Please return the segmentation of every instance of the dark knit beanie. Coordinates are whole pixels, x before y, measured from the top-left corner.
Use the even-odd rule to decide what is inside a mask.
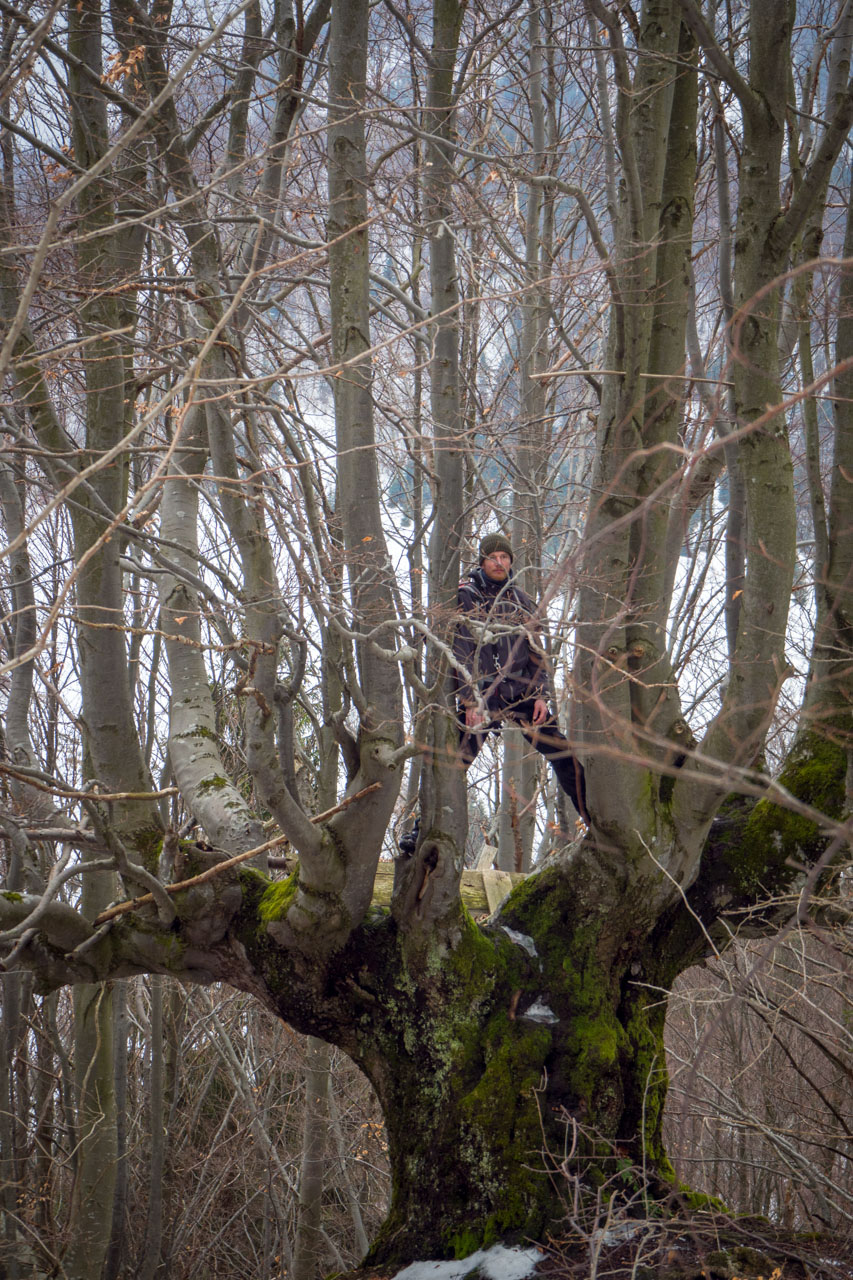
[[[497,533],[493,533],[484,537],[479,544],[479,563],[482,564],[483,560],[490,555],[496,552],[506,552],[512,561],[513,556],[511,544],[502,534]]]

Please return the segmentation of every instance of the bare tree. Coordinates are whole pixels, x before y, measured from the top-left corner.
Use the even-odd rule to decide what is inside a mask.
[[[791,5],[759,0],[729,16],[684,0],[495,9],[436,0],[433,9],[247,1],[233,11],[77,2],[41,20],[5,4],[3,244],[0,248],[4,445],[0,489],[6,533],[4,819],[8,890],[0,898],[6,1044],[20,1043],[30,973],[44,991],[76,986],[75,1180],[91,1215],[62,1260],[69,1275],[106,1258],[116,1197],[109,982],[140,973],[230,985],[297,1029],[346,1051],[375,1087],[386,1125],[393,1195],[368,1257],[378,1263],[543,1234],[563,1213],[559,1178],[569,1170],[592,1193],[631,1159],[646,1195],[666,1200],[675,1186],[664,1143],[666,998],[680,972],[727,947],[735,927],[762,934],[826,909],[817,891],[849,850],[851,518],[849,272],[826,307],[820,341],[828,356],[805,387],[791,380],[781,316],[804,310],[794,282],[813,265],[835,174],[853,116],[847,21],[796,26]],[[468,813],[453,691],[456,583],[468,536],[496,515],[544,564],[541,610],[556,622],[555,650],[573,650],[570,735],[585,772],[590,826],[526,879],[490,920],[475,922],[461,904]],[[413,856],[397,861],[390,911],[371,904],[377,867],[400,806],[403,771],[417,757],[421,825]],[[835,414],[810,441],[814,556],[798,552],[794,403],[827,393]],[[832,93],[794,165],[788,127],[791,69],[831,51]],[[277,1154],[232,1043],[219,1042],[253,1137],[290,1191],[295,1174]],[[819,602],[809,667],[795,696],[788,647],[796,625],[809,640],[813,619],[792,597],[797,569],[811,574]],[[726,571],[712,503],[726,467],[744,511]],[[191,1228],[152,1204],[148,1272]],[[708,270],[706,248],[734,191],[734,264]],[[417,529],[402,536],[392,497],[408,467]],[[282,1198],[269,1194],[259,1264],[283,1218]],[[15,1124],[2,1123],[3,1169],[16,1167]],[[713,98],[716,156],[696,143]],[[6,1197],[6,1243],[16,1251],[21,1231]],[[269,852],[291,859],[286,879],[268,875]],[[585,474],[586,513],[568,518]],[[525,60],[511,45],[528,31]]]

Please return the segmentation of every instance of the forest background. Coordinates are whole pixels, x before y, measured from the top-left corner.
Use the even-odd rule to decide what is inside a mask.
[[[853,435],[850,3],[532,3],[339,4],[12,3],[0,0],[2,508],[2,1050],[0,1054],[0,1265],[8,1277],[313,1276],[358,1262],[459,1254],[499,1238],[595,1241],[613,1216],[683,1211],[685,1187],[792,1229],[849,1237],[851,1218],[850,856]],[[510,536],[518,579],[542,604],[556,705],[587,772],[588,829],[512,729],[493,739],[466,780],[454,757],[450,641],[457,582],[485,531]],[[459,898],[465,869],[529,873],[497,914]],[[422,820],[413,857],[395,856],[416,811]],[[393,858],[393,890],[374,896],[375,872]]]

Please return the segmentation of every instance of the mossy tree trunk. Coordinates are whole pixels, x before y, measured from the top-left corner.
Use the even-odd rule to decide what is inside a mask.
[[[659,1125],[665,1094],[661,1015],[651,1025],[627,999],[623,966],[603,967],[597,963],[595,941],[579,919],[560,875],[544,875],[515,897],[504,918],[510,927],[539,938],[536,957],[499,927],[483,936],[467,925],[456,949],[432,969],[433,1010],[402,992],[386,1016],[389,1039],[381,1032],[362,1064],[377,1089],[385,1113],[394,1181],[390,1215],[369,1255],[373,1261],[393,1261],[426,1250],[426,1256],[461,1255],[499,1240],[542,1240],[560,1219],[575,1177],[586,1187],[608,1183],[617,1190],[619,1163],[646,1162],[651,1184],[665,1171]],[[542,917],[552,921],[551,942],[543,941]],[[564,927],[573,940],[568,949],[561,940]]]
[[[617,1175],[616,1153],[647,1166],[650,1187],[669,1172],[661,1144],[660,1126],[665,1089],[661,1005],[637,981],[660,981],[661,966],[645,963],[643,950],[621,951],[590,923],[589,903],[557,866],[517,889],[497,923],[484,930],[460,912],[455,928],[416,953],[386,914],[359,928],[312,995],[300,997],[301,1016],[346,1050],[371,1079],[381,1101],[388,1135],[393,1187],[390,1215],[369,1255],[375,1263],[420,1256],[451,1256],[500,1239],[539,1238],[559,1218],[566,1175],[601,1183]],[[293,982],[261,936],[248,947],[254,970],[269,981],[270,998],[282,1014],[294,1021]],[[577,1162],[561,1170],[568,1142],[576,1150]]]
[[[648,1198],[665,1201],[679,1194],[662,1140],[662,1124],[667,1085],[663,1032],[667,991],[678,973],[706,953],[710,929],[719,942],[725,932],[713,925],[722,900],[733,910],[755,900],[756,885],[743,859],[743,847],[761,841],[759,860],[780,898],[796,879],[790,854],[811,834],[810,858],[827,846],[818,831],[793,825],[783,809],[769,805],[728,815],[706,849],[706,869],[690,898],[645,929],[635,908],[618,917],[600,912],[602,872],[592,849],[577,851],[570,863],[555,863],[517,887],[496,920],[483,929],[460,911],[454,926],[417,948],[383,911],[365,922],[325,972],[295,994],[293,973],[262,931],[244,934],[253,973],[263,979],[272,1008],[337,1043],[361,1066],[377,1090],[385,1119],[393,1174],[390,1213],[368,1256],[376,1264],[427,1256],[459,1256],[495,1241],[540,1239],[562,1219],[575,1186],[590,1192],[607,1184],[608,1193],[645,1207]],[[815,759],[785,781],[831,814],[844,812],[845,752],[836,749],[823,757],[821,775],[829,789],[819,797],[805,790]],[[261,915],[277,911],[277,897],[259,881],[248,887]]]

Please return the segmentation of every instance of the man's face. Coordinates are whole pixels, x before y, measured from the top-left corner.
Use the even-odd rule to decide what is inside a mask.
[[[482,568],[486,577],[495,582],[505,582],[510,574],[512,562],[511,556],[506,551],[494,551],[482,560]]]

